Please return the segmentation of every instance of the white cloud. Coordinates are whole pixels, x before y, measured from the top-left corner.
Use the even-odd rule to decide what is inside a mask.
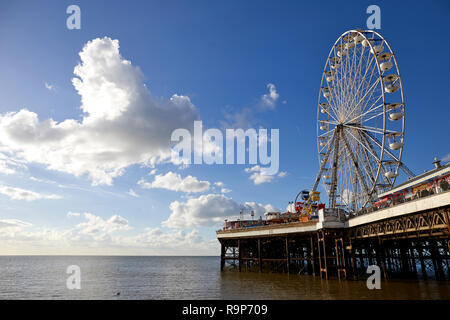
[[[441,161],[444,162],[449,162],[450,160],[450,153],[448,154],[447,154],[444,156],[443,156]]]
[[[225,217],[230,219],[238,217],[241,209],[243,209],[248,214],[251,210],[255,211],[256,215],[260,215],[268,211],[272,211],[276,208],[270,205],[264,205],[253,202],[247,202],[243,204],[239,204],[232,199],[221,194],[210,194],[206,195],[203,195],[197,198],[192,198],[184,202],[175,201],[170,204],[171,214],[167,220],[163,222],[163,225],[174,228],[189,228],[197,226],[213,226],[224,221]]]
[[[203,192],[209,190],[211,184],[207,181],[200,181],[195,177],[189,175],[183,179],[180,174],[178,174],[170,171],[164,175],[160,174],[156,175],[153,182],[147,182],[142,179],[137,183],[143,188],[149,189],[152,188],[158,188],[170,190],[175,191],[181,191],[189,193],[198,192]]]
[[[277,176],[273,175],[268,175],[264,174],[262,168],[258,165],[256,165],[248,169],[247,167],[244,172],[251,173],[249,179],[252,180],[255,185],[272,182],[275,178]],[[276,175],[280,178],[282,178],[286,176],[288,172],[281,172]]]
[[[133,197],[139,197],[139,195],[135,193],[135,191],[134,190],[130,188],[130,190],[126,193]]]
[[[112,233],[118,231],[130,230],[131,227],[126,219],[118,215],[113,215],[107,220],[105,220],[99,216],[89,213],[84,213],[83,215],[86,221],[78,224],[75,227],[71,232],[72,236],[75,236],[74,239],[79,239],[85,236],[89,236],[96,240],[105,240]]]
[[[49,90],[50,91],[56,90],[55,89],[54,85],[48,84],[50,83],[45,82],[45,88]]]
[[[67,217],[79,217],[82,215],[79,213],[69,211],[67,214]]]
[[[227,188],[225,188],[225,184],[223,182],[217,181],[219,182],[214,182],[214,186],[215,186],[219,188],[220,188],[220,192],[223,193],[227,193],[232,192],[232,190]]]
[[[192,129],[193,121],[198,119],[198,112],[188,97],[175,94],[169,99],[155,99],[145,85],[141,71],[120,55],[118,41],[106,37],[101,39],[97,38],[87,43],[79,54],[82,62],[74,68],[75,77],[72,82],[81,99],[81,108],[83,115],[81,120],[69,119],[59,122],[52,119],[40,120],[37,114],[25,109],[0,115],[0,134],[2,138],[1,144],[17,158],[45,165],[49,169],[65,172],[78,176],[87,174],[94,185],[99,184],[111,185],[114,178],[123,174],[126,168],[133,164],[150,165],[171,160],[170,137],[173,130],[177,128]]]
[[[279,97],[279,94],[277,93],[275,85],[271,83],[267,84],[267,86],[269,90],[269,93],[268,94],[264,94],[261,98],[261,102],[262,106],[266,107],[270,109],[274,109],[276,105],[276,103]]]
[[[4,153],[0,152],[0,173],[8,175],[17,173],[18,170],[27,170],[27,167],[20,161],[13,159],[12,159]]]
[[[22,221],[17,219],[3,219],[1,220],[0,221],[0,229],[5,228],[22,229],[20,228],[31,226],[31,224],[27,222]]]
[[[225,120],[220,122],[224,128],[238,128],[247,129],[255,126],[259,123],[258,115],[263,112],[275,110],[277,102],[279,98],[279,94],[277,93],[275,85],[270,82],[267,86],[269,93],[264,94],[257,100],[256,104],[251,107],[243,107],[240,111],[236,112],[229,111],[224,114]]]
[[[267,205],[263,205],[259,203],[253,202],[245,202],[244,206],[246,209],[247,214],[248,212],[253,210],[255,214],[255,216],[262,216],[267,212],[275,212],[279,211],[277,208],[272,205],[268,204]]]
[[[152,169],[149,173],[149,175],[155,175],[157,171],[157,169]]]
[[[0,173],[8,175],[8,174],[12,174],[16,173],[16,170],[10,166],[8,164],[5,160],[1,160],[0,158]]]
[[[287,174],[287,172],[283,171],[282,171],[278,173],[278,177],[282,178],[286,176]]]
[[[249,179],[253,181],[255,185],[266,183],[273,181],[275,177],[272,175],[266,175],[261,172],[261,166],[257,165],[250,168],[246,168],[245,171],[249,173],[252,173],[249,178]]]
[[[40,199],[60,199],[61,197],[57,195],[53,194],[44,194],[38,193],[33,191],[20,188],[1,185],[0,186],[0,193],[5,195],[9,197],[10,199],[15,200],[21,200],[32,201]]]

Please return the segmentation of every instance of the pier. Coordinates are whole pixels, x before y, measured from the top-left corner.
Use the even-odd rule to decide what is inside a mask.
[[[367,276],[366,271],[369,265],[379,266],[385,279],[394,278],[415,278],[445,280],[450,281],[450,190],[441,190],[440,192],[396,204],[389,207],[371,211],[348,217],[344,214],[336,214],[328,209],[321,209],[317,219],[304,222],[300,221],[248,227],[231,228],[217,231],[217,236],[221,246],[221,270],[234,269],[241,271],[268,272],[283,272],[316,275],[324,278],[335,277],[342,279],[356,279]]]

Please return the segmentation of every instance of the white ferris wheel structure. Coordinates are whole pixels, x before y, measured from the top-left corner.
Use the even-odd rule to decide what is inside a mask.
[[[405,101],[401,76],[397,60],[388,42],[378,33],[372,30],[349,30],[341,35],[332,46],[324,67],[319,93],[317,109],[317,144],[320,169],[312,190],[315,192],[321,180],[329,198],[329,207],[342,209],[351,214],[355,214],[375,201],[377,194],[392,188],[401,169],[410,177],[415,176],[401,161],[404,148],[405,120]]]

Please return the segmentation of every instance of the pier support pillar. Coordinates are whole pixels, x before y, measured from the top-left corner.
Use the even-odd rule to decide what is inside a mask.
[[[225,263],[225,246],[224,241],[220,241],[221,245],[221,257],[220,270],[223,271]]]
[[[328,279],[327,257],[326,250],[326,239],[325,234],[322,230],[317,233],[318,241],[319,262],[320,276],[322,277],[323,273],[325,275],[325,279]]]
[[[312,271],[313,275],[317,275],[316,272],[316,267],[315,269],[316,263],[315,253],[314,246],[314,240],[312,235],[310,238],[311,255]]]
[[[346,272],[345,255],[344,250],[345,250],[343,241],[342,236],[340,237],[335,239],[336,260],[336,261],[337,274],[340,281],[341,277],[341,274],[343,279],[347,278],[346,277]]]
[[[287,272],[290,273],[290,263],[289,246],[288,238],[286,235],[285,240],[285,244],[286,260]]]
[[[241,246],[241,241],[239,238],[238,243],[238,269],[240,273],[241,270],[242,263]]]
[[[258,258],[259,270],[261,273],[263,269],[262,262],[262,256],[261,243],[261,239],[258,239]]]

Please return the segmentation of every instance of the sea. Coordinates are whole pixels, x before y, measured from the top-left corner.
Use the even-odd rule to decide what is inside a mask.
[[[431,280],[390,280],[381,282],[381,289],[368,289],[365,279],[357,281],[353,280],[343,281],[336,279],[325,280],[311,275],[287,274],[263,272],[241,272],[229,270],[220,272],[220,257],[112,256],[0,256],[0,299],[43,299],[47,300],[74,299],[100,299],[104,300],[125,299],[150,299],[154,300],[185,299],[241,299],[250,300],[273,299],[294,300],[312,299],[317,300],[332,299],[450,299],[450,283]],[[79,288],[68,289],[67,279],[73,275],[67,272],[69,266],[79,266]]]

